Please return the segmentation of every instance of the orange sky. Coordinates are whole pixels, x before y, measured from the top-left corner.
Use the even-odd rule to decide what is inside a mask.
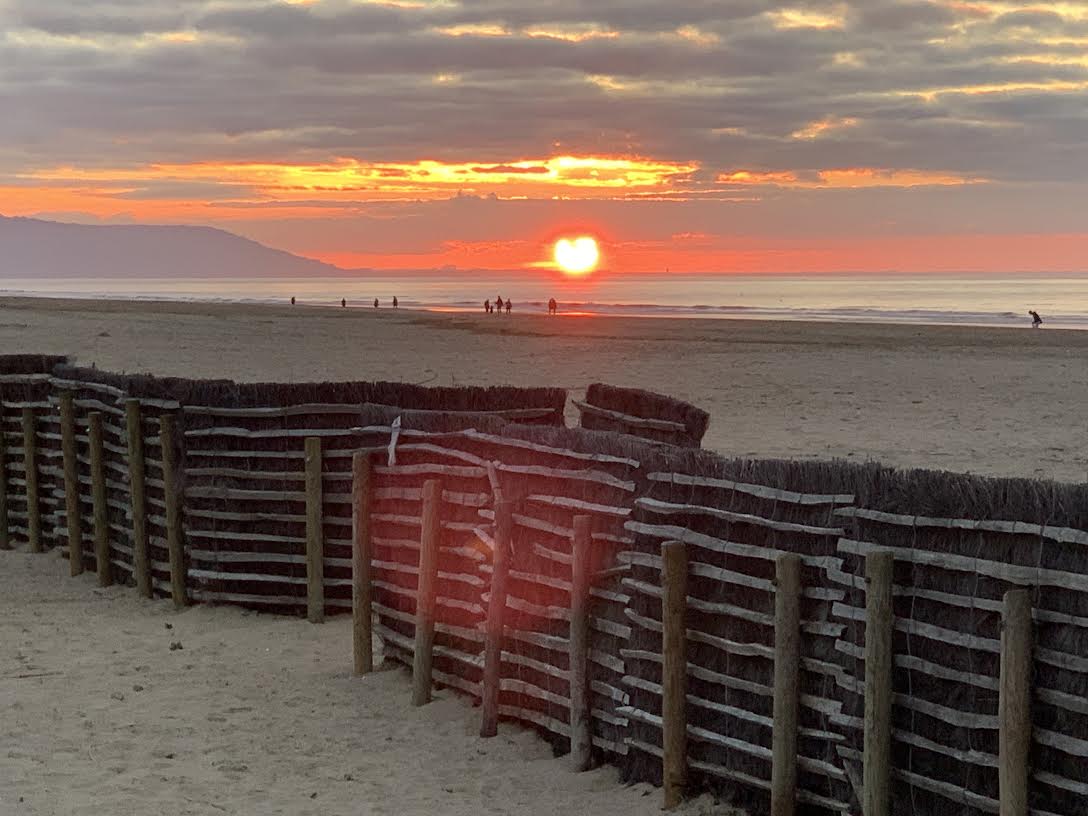
[[[533,269],[548,265],[551,244],[561,235],[591,233],[602,243],[602,266],[627,271],[1063,271],[1086,268],[1088,165],[1082,150],[1088,104],[1088,11],[1083,3],[942,0],[735,5],[673,0],[666,13],[644,4],[573,8],[514,2],[487,13],[457,0],[198,3],[183,17],[168,0],[149,0],[120,17],[71,9],[47,16],[33,0],[13,0],[0,58],[20,71],[0,87],[0,214],[82,222],[202,224],[221,227],[270,245],[346,267]]]

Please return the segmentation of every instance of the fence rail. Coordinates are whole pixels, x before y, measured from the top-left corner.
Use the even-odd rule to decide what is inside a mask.
[[[854,471],[814,470],[811,478],[616,435],[510,423],[548,420],[550,408],[529,402],[467,410],[465,395],[444,412],[418,390],[404,391],[407,406],[336,403],[319,389],[291,391],[289,403],[208,384],[117,377],[61,367],[57,358],[0,358],[0,543],[67,550],[73,574],[85,569],[177,603],[234,603],[311,618],[354,610],[354,671],[367,673],[374,634],[390,658],[415,667],[414,699],[423,705],[436,682],[481,700],[481,734],[493,734],[499,718],[516,719],[542,732],[582,770],[601,760],[619,765],[627,779],[664,783],[666,806],[707,787],[758,813],[925,813],[1079,815],[1088,801],[1088,536],[1075,491],[1040,504],[1038,518],[956,518],[903,512],[906,490],[880,475],[888,502]],[[970,484],[993,508],[1009,488],[974,479]]]

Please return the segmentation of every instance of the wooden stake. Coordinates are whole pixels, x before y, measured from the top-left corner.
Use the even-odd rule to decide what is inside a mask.
[[[506,586],[508,573],[512,526],[512,503],[500,500],[495,506],[495,549],[493,554],[490,593],[485,635],[485,657],[482,688],[482,702],[481,707],[482,719],[480,737],[494,737],[497,732],[502,650],[504,634],[504,624],[507,594]]]
[[[1031,694],[1033,659],[1032,607],[1030,591],[1026,590],[1012,590],[1005,593],[1002,619],[999,700],[999,776],[1000,816],[1028,816],[1029,754],[1032,739]]]
[[[322,455],[320,437],[307,437],[305,441],[306,532],[307,596],[307,619],[314,624],[324,622],[323,546],[324,542],[323,514]]]
[[[8,500],[7,455],[7,443],[6,434],[0,427],[0,549],[10,549],[9,511]]]
[[[591,516],[579,515],[574,518],[572,549],[572,577],[569,661],[571,752],[572,767],[577,771],[586,771],[592,766],[592,748],[590,692],[588,666],[590,629],[589,622],[591,551]]]
[[[65,501],[69,554],[70,575],[75,576],[83,573],[82,530],[82,523],[80,507],[80,491],[78,453],[76,439],[74,396],[72,392],[66,391],[60,394],[60,415],[63,461]]]
[[[142,421],[142,409],[138,399],[132,398],[126,400],[126,412],[129,482],[132,512],[133,571],[138,593],[143,597],[152,598],[152,588],[148,547],[146,501],[145,464]]]
[[[181,500],[179,493],[176,417],[170,414],[161,414],[160,419],[160,435],[164,486],[167,544],[169,556],[172,597],[176,608],[183,608],[187,603],[186,580],[187,576],[184,559],[184,540],[180,510]]]
[[[353,643],[354,673],[359,676],[373,671],[372,603],[371,569],[372,555],[370,535],[370,510],[372,470],[368,453],[358,450],[353,456],[352,465],[353,474],[352,513],[353,545],[352,557]]]
[[[416,608],[412,705],[420,706],[430,702],[435,616],[435,597],[440,531],[440,511],[441,487],[438,480],[427,480],[423,490],[423,517]]]
[[[893,610],[892,602],[893,554],[885,550],[874,550],[865,558],[866,592],[863,785],[863,816],[888,816],[891,807],[890,790],[890,773],[892,728]]]
[[[89,448],[91,467],[94,527],[94,540],[96,567],[99,587],[106,587],[112,585],[112,573],[110,557],[107,494],[107,489],[104,463],[103,416],[101,412],[91,412],[88,417]]]
[[[687,760],[686,705],[687,677],[685,613],[686,609],[687,557],[685,544],[673,541],[662,544],[663,671],[662,675],[663,763],[664,809],[672,809],[681,803],[687,780]]]
[[[801,643],[800,632],[800,592],[801,558],[795,553],[782,553],[776,561],[775,616],[775,646],[771,786],[771,816],[793,816],[796,802],[799,684],[799,674]]]

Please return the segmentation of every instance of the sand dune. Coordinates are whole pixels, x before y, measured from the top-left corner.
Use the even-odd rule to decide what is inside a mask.
[[[229,377],[241,380],[387,379],[439,385],[479,384],[556,385],[578,394],[591,381],[655,389],[693,402],[712,413],[706,446],[730,455],[803,458],[836,457],[1000,475],[1038,476],[1078,482],[1088,479],[1088,434],[1082,408],[1088,403],[1088,332],[957,327],[745,321],[462,315],[385,310],[9,299],[0,301],[0,344],[10,352],[74,353],[81,362],[110,369],[196,377]]]

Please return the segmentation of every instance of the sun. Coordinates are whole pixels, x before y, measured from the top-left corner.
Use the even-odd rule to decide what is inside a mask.
[[[588,236],[580,236],[575,238],[563,238],[557,241],[554,247],[554,259],[556,264],[566,274],[572,276],[578,276],[587,274],[595,268],[599,260],[600,254],[596,240]]]

